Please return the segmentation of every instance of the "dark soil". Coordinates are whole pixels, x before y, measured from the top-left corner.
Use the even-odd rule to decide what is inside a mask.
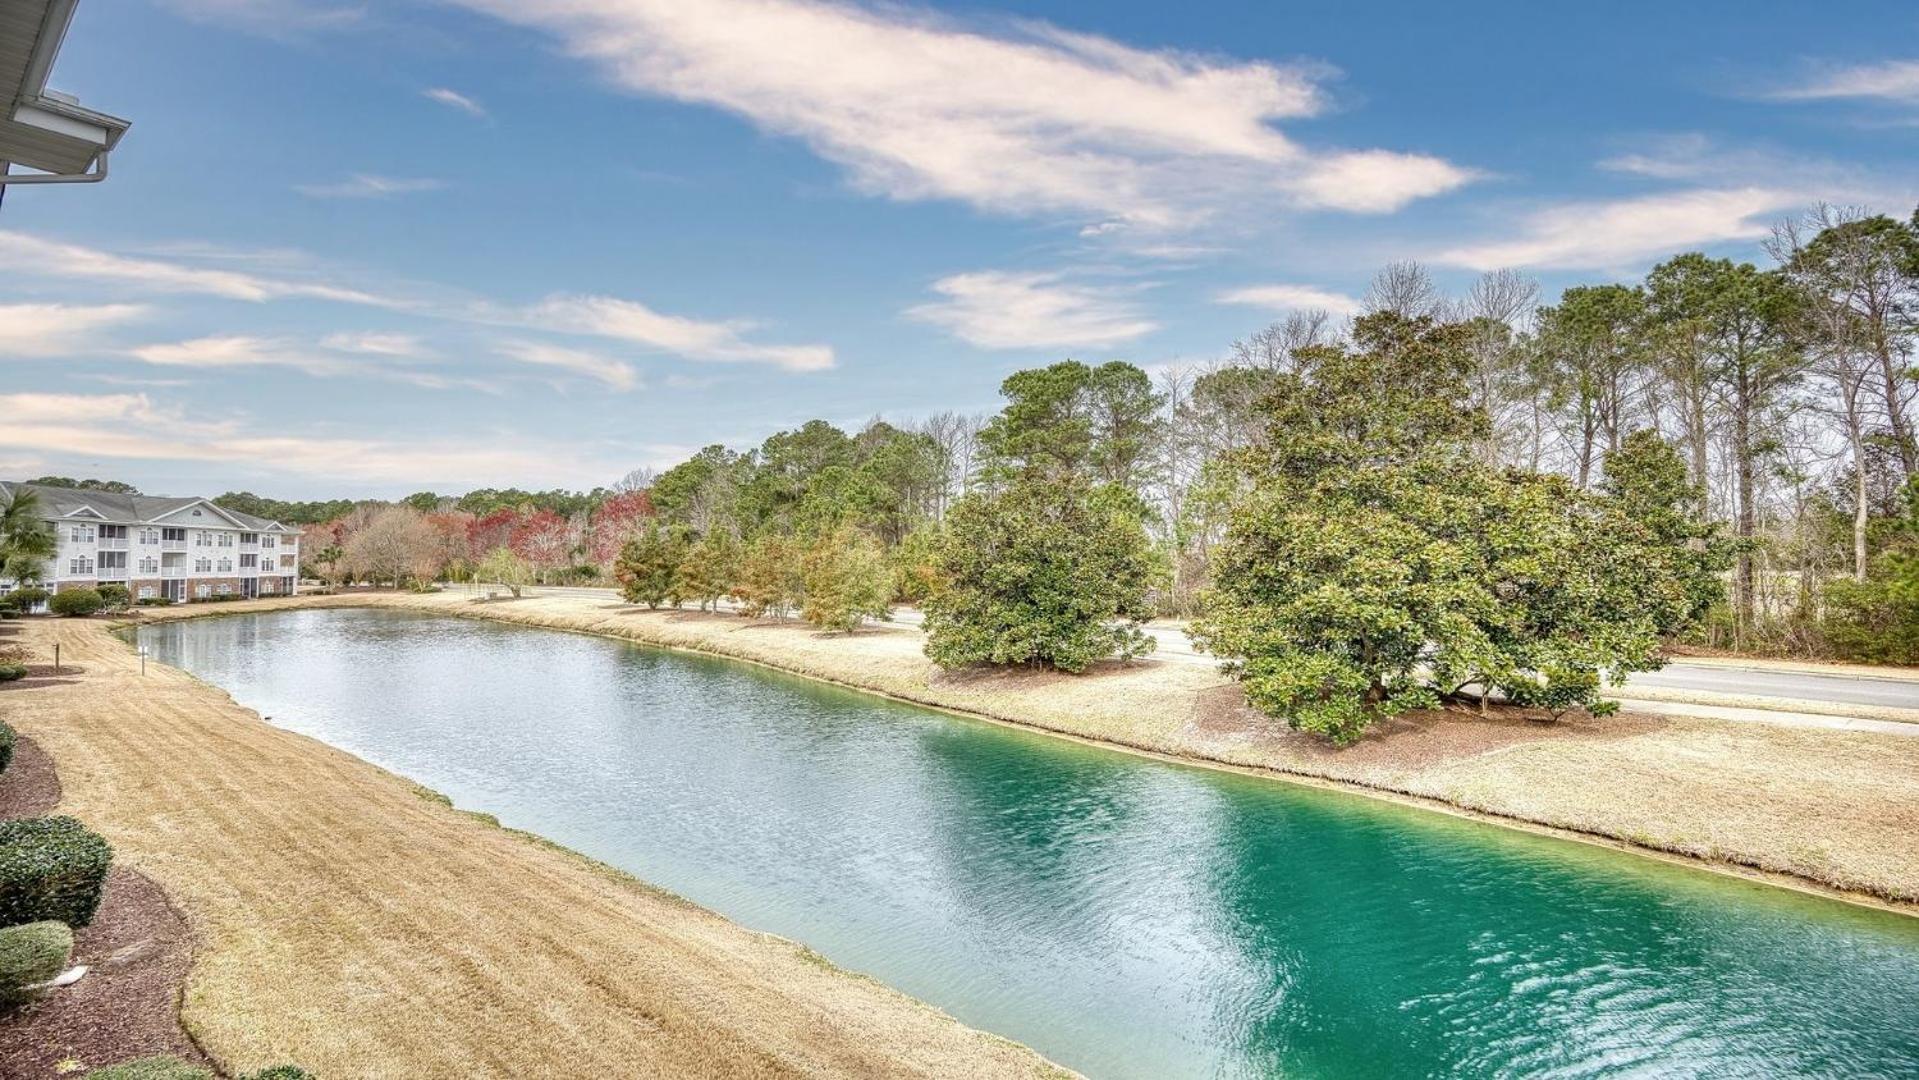
[[[157,885],[129,867],[117,864],[109,873],[102,904],[93,922],[77,931],[73,962],[90,967],[83,979],[19,1010],[0,1016],[0,1080],[51,1080],[139,1057],[168,1053],[201,1064],[211,1064],[179,1025],[179,1005],[191,955],[191,929]],[[20,738],[11,764],[0,778],[0,818],[35,816],[56,810],[61,787],[49,755],[30,739]]]

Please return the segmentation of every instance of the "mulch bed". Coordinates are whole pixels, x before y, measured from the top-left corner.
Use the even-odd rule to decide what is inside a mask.
[[[0,1079],[39,1080],[72,1076],[82,1070],[156,1054],[170,1054],[205,1065],[211,1064],[179,1025],[179,1003],[192,952],[191,928],[156,884],[129,867],[117,864],[109,873],[103,901],[94,921],[76,933],[74,962],[90,966],[86,977],[25,1008],[0,1018]],[[60,798],[60,786],[50,757],[30,739],[21,738],[11,765],[0,777],[0,819],[52,813]]]

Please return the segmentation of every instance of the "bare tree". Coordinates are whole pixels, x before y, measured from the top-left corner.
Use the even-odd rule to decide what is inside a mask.
[[[1489,465],[1517,463],[1538,440],[1538,426],[1543,422],[1540,393],[1531,374],[1522,336],[1531,324],[1538,305],[1539,287],[1536,281],[1509,269],[1484,274],[1472,287],[1456,313],[1474,329],[1468,344],[1473,360],[1471,387],[1473,403],[1483,410],[1490,423],[1482,454]]]
[[[1389,263],[1375,275],[1362,301],[1366,313],[1392,312],[1410,318],[1438,316],[1443,306],[1443,297],[1428,271],[1419,262],[1407,260]]]
[[[658,475],[657,470],[647,466],[641,466],[627,472],[613,487],[614,492],[625,493],[643,491],[651,488]]]
[[[396,586],[409,578],[422,582],[431,581],[441,567],[442,547],[438,533],[419,511],[404,505],[392,505],[372,512],[364,527],[355,532],[346,542],[344,560],[353,573],[371,582],[392,581]]]

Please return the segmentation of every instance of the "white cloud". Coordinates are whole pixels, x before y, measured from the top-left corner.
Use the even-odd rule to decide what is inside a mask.
[[[830,369],[836,362],[832,347],[821,344],[773,344],[750,341],[744,335],[755,327],[747,320],[710,321],[665,314],[636,301],[604,296],[556,296],[524,309],[482,300],[424,300],[389,291],[383,295],[336,284],[193,266],[182,262],[132,257],[0,230],[0,260],[45,277],[114,283],[145,291],[195,294],[255,302],[283,299],[315,298],[393,310],[450,322],[484,326],[505,325],[550,332],[595,336],[647,347],[697,361],[771,364],[794,372]],[[337,350],[397,356],[407,334],[341,334],[329,336],[323,344]]]
[[[449,88],[437,87],[423,90],[422,94],[425,98],[464,112],[474,117],[483,119],[488,117],[488,112],[477,100]]]
[[[836,363],[832,348],[824,345],[770,345],[751,343],[741,336],[752,324],[741,322],[713,322],[665,314],[637,302],[602,296],[554,296],[525,311],[499,316],[514,324],[555,332],[592,335],[637,344],[691,359],[707,361],[767,363],[798,372],[829,369]]]
[[[339,332],[325,336],[321,342],[323,347],[341,352],[401,358],[419,358],[431,355],[430,351],[417,335],[394,332]]]
[[[1771,218],[1807,199],[1798,191],[1760,187],[1698,189],[1607,201],[1568,203],[1540,210],[1524,217],[1517,235],[1509,239],[1459,246],[1433,254],[1433,261],[1483,271],[1507,268],[1626,270],[1656,256],[1715,244],[1759,240],[1769,234]]]
[[[145,394],[0,393],[0,413],[10,421],[0,427],[0,450],[22,450],[53,460],[97,461],[104,459],[174,462],[207,462],[230,468],[237,462],[274,474],[322,478],[331,483],[380,483],[407,487],[505,485],[535,488],[579,485],[581,477],[616,476],[629,466],[625,447],[594,454],[578,440],[534,441],[507,431],[476,431],[456,439],[419,440],[376,437],[306,436],[288,433],[284,417],[277,418],[269,434],[226,416],[189,414],[155,404]]]
[[[1317,309],[1344,316],[1356,315],[1363,309],[1359,299],[1345,294],[1308,285],[1274,283],[1246,286],[1220,293],[1214,299],[1216,303],[1254,306],[1279,311],[1291,311]]]
[[[364,3],[333,3],[322,0],[159,0],[162,5],[189,19],[228,28],[237,28],[270,37],[283,38],[307,31],[337,29],[358,25],[366,18],[366,9]]]
[[[558,368],[596,380],[615,390],[629,391],[639,387],[638,374],[632,365],[627,362],[586,351],[529,341],[509,341],[496,346],[496,352],[521,363]]]
[[[1106,348],[1141,338],[1157,329],[1157,324],[1141,317],[1121,290],[1066,283],[1059,274],[985,271],[950,275],[933,283],[932,290],[946,299],[909,308],[907,316],[939,327],[977,347],[993,349],[1066,348]]]
[[[354,174],[346,180],[327,184],[311,184],[295,185],[295,190],[310,197],[321,198],[364,199],[384,199],[395,195],[437,190],[445,186],[442,181],[426,178],[397,178],[368,174]]]
[[[1843,99],[1876,100],[1907,104],[1919,104],[1919,60],[1895,60],[1878,63],[1831,68],[1797,85],[1776,91],[1767,96],[1782,100],[1802,101]]]
[[[360,290],[319,282],[300,281],[238,271],[198,267],[179,262],[125,256],[0,229],[0,262],[32,275],[115,283],[150,292],[198,294],[254,302],[291,298],[314,298],[386,308],[404,308],[404,302]]]
[[[68,355],[94,346],[97,331],[144,316],[149,309],[138,304],[77,305],[57,303],[0,304],[0,359]]]
[[[970,29],[935,13],[896,5],[790,0],[461,0],[466,6],[552,34],[571,52],[629,91],[725,109],[774,134],[795,137],[846,169],[858,189],[896,199],[954,199],[997,213],[1082,215],[1155,227],[1191,225],[1224,207],[1243,212],[1249,199],[1364,211],[1391,210],[1413,198],[1459,187],[1473,174],[1438,159],[1378,150],[1320,155],[1295,143],[1273,125],[1324,111],[1323,66],[1218,59],[1170,50],[1146,50],[1033,22],[1017,22],[996,33]]]
[[[166,344],[150,344],[130,350],[130,355],[146,363],[160,366],[211,369],[253,367],[282,367],[321,377],[355,374],[361,370],[353,361],[303,349],[288,340],[248,335],[219,335]]]

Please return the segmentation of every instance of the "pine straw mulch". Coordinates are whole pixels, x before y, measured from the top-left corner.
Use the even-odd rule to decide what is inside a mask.
[[[211,1064],[179,1024],[179,1004],[192,954],[192,929],[156,884],[128,866],[118,864],[110,871],[101,906],[93,922],[76,932],[74,962],[90,967],[84,978],[0,1019],[0,1076],[9,1080],[52,1080],[88,1069],[155,1054],[169,1054],[202,1064]],[[51,758],[31,739],[20,739],[11,766],[0,777],[0,820],[55,813],[62,790]]]

